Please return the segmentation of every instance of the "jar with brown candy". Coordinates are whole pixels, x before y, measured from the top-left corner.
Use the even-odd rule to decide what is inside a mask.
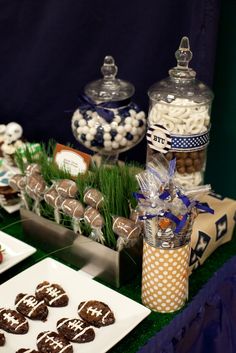
[[[148,92],[150,103],[148,119],[147,142],[147,162],[151,161],[156,154],[162,153],[168,161],[176,157],[176,178],[180,184],[188,188],[194,185],[199,185],[203,183],[204,172],[206,161],[206,149],[209,142],[210,122],[210,113],[213,94],[206,85],[195,78],[196,72],[188,66],[192,56],[189,45],[189,41],[187,37],[183,37],[180,44],[179,48],[176,52],[177,66],[173,68],[169,71],[169,77],[151,86]]]

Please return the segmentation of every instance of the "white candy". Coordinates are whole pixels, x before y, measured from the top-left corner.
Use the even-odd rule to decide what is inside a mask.
[[[135,116],[136,118],[136,111],[132,109],[130,109],[129,112],[130,116],[134,118]]]
[[[87,125],[87,123],[85,119],[80,119],[79,122],[79,126],[83,127],[83,126]]]
[[[121,147],[122,146],[126,146],[127,144],[127,139],[123,138],[122,139],[120,142]]]
[[[112,144],[112,148],[114,149],[118,149],[119,145],[120,144],[115,141],[113,141]]]
[[[112,142],[108,140],[104,141],[104,146],[107,147],[111,147],[112,146]]]
[[[121,117],[117,115],[117,116],[114,117],[114,121],[118,123],[118,125],[121,121]]]
[[[139,119],[145,119],[145,113],[143,111],[139,111],[141,112],[137,113],[136,118]]]
[[[136,136],[134,135],[136,135],[138,130],[137,129],[136,127],[132,127],[131,131],[130,131],[132,135]]]
[[[107,124],[105,125],[104,126],[104,132],[110,132],[111,128],[112,127],[108,124]]]
[[[126,119],[125,117],[125,124],[128,125],[128,124],[131,125],[133,120],[131,117],[127,117]]]
[[[108,133],[104,133],[103,137],[105,141],[106,140],[111,140],[111,135]]]
[[[139,121],[135,119],[135,121],[133,118],[132,125],[132,126],[137,127],[139,126]]]
[[[89,131],[90,130],[88,126],[85,126],[82,128],[82,132],[85,134],[87,134]]]
[[[86,133],[86,140],[88,141],[92,141],[94,137],[92,134],[88,133],[87,135]]]
[[[206,127],[209,127],[210,118],[207,105],[198,104],[192,101],[192,102],[187,99],[177,98],[168,104],[168,103],[161,101],[155,104],[151,109],[149,113],[149,122],[152,124],[158,124],[162,125],[171,132],[183,135],[188,135],[197,134],[206,131]]]
[[[175,180],[185,188],[187,189],[190,188],[190,190],[193,186],[193,185],[197,186],[202,184],[203,182],[203,175],[201,172],[197,172],[186,174],[188,173],[182,174],[176,172],[175,175]]]
[[[117,132],[121,134],[123,134],[125,130],[124,127],[125,126],[118,126],[117,128]]]
[[[96,124],[96,120],[94,119],[92,119],[88,121],[88,126],[90,127],[94,127]]]
[[[98,130],[94,127],[93,126],[90,130],[90,134],[95,135],[97,131]]]
[[[115,141],[117,141],[118,142],[122,140],[123,137],[124,136],[118,133],[115,137]]]
[[[132,129],[132,125],[130,124],[128,124],[124,126],[124,128],[126,132],[130,132]]]
[[[118,124],[116,124],[118,123],[114,121],[110,124],[112,129],[117,129]]]
[[[76,130],[79,135],[82,133],[83,133],[83,127],[78,127]]]

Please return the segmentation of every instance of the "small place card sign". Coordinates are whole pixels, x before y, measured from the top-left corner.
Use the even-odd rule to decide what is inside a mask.
[[[87,154],[67,146],[61,144],[57,144],[54,153],[54,160],[55,162],[61,170],[64,170],[69,173],[72,177],[76,177],[78,174],[86,172],[89,166],[91,160],[91,156]]]

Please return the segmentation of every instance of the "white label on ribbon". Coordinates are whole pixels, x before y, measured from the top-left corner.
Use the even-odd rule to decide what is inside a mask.
[[[162,153],[166,153],[169,151],[177,152],[181,152],[188,151],[186,152],[201,150],[207,147],[209,140],[209,134],[210,128],[207,131],[196,134],[190,135],[184,135],[170,134],[167,129],[160,125],[150,125],[147,131],[147,136],[148,146],[153,149],[157,151]]]
[[[167,130],[163,126],[159,125],[152,125],[148,128],[147,133],[147,138],[148,144],[151,148],[163,153],[167,153],[171,147],[171,139],[170,135]]]

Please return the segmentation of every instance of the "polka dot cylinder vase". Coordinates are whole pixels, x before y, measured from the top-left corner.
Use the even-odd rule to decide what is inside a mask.
[[[176,52],[177,66],[173,68],[169,71],[169,77],[151,86],[148,92],[150,103],[148,118],[147,141],[147,162],[152,160],[155,155],[161,153],[169,160],[176,158],[176,178],[180,184],[186,188],[203,184],[206,161],[206,149],[209,142],[210,124],[210,113],[213,94],[209,88],[201,82],[195,79],[196,72],[188,66],[193,54],[190,50],[189,41],[187,37],[183,37],[179,48]]]
[[[190,244],[188,243],[181,247],[171,249],[157,248],[148,244],[148,242],[144,241],[143,256],[142,281],[142,301],[144,305],[155,311],[162,313],[170,313],[179,310],[185,303],[188,297],[188,275],[190,251]]]
[[[117,70],[113,57],[106,55],[101,70],[104,78],[91,82],[85,86],[84,93],[79,99],[79,104],[78,108],[74,113],[72,119],[72,130],[75,137],[82,145],[96,153],[102,157],[102,161],[107,163],[114,164],[118,159],[119,153],[126,151],[133,147],[141,141],[145,135],[146,131],[146,117],[144,112],[131,100],[135,90],[133,85],[129,82],[122,80],[116,78]]]

